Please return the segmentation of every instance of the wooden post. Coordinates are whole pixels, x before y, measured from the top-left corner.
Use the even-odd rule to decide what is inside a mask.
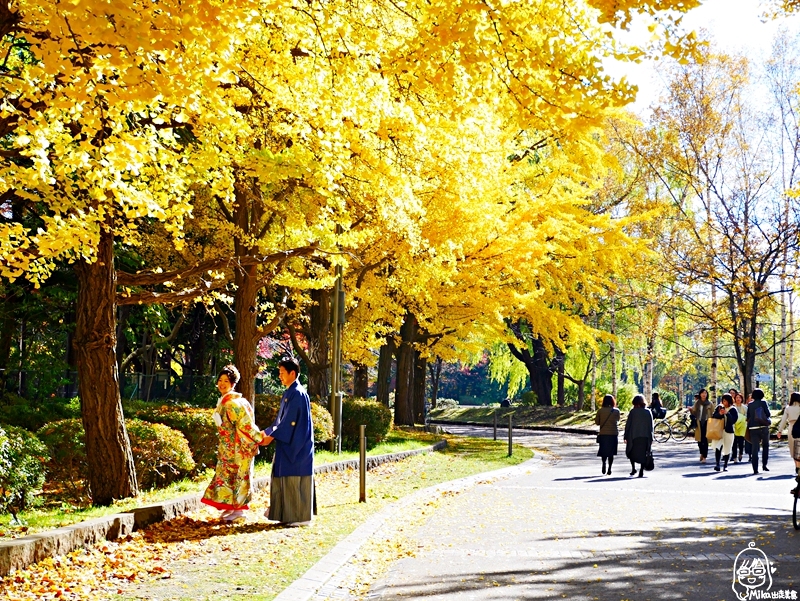
[[[509,414],[508,417],[508,456],[511,457],[512,455],[512,422],[513,414]]]
[[[494,411],[493,418],[494,423],[493,432],[493,440],[496,441],[497,439],[497,410]]]
[[[360,488],[359,503],[366,503],[366,446],[365,425],[360,425],[360,461],[359,465],[360,477]]]

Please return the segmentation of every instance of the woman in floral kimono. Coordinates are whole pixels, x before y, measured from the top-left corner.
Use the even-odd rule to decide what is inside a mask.
[[[251,404],[233,389],[241,376],[235,366],[230,365],[221,370],[216,386],[222,395],[212,416],[218,428],[219,442],[216,468],[214,476],[200,501],[222,511],[221,518],[228,523],[244,520],[244,513],[251,498],[251,484],[253,477],[253,462],[259,446],[264,441],[265,436],[254,423],[254,416]]]

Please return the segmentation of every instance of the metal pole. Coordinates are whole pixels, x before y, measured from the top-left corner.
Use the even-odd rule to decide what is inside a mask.
[[[493,415],[493,423],[494,421],[493,428],[493,440],[496,441],[497,439],[497,411],[496,409]]]
[[[773,405],[776,405],[777,399],[777,393],[776,395],[777,388],[776,365],[776,331],[773,326]]]
[[[512,414],[508,414],[508,456],[511,457],[512,455]]]
[[[360,477],[360,484],[359,503],[366,503],[366,446],[365,425],[360,425],[360,461],[359,465]]]

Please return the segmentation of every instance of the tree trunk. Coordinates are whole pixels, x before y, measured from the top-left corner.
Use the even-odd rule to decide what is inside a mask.
[[[557,354],[557,363],[556,367],[557,371],[557,403],[559,407],[564,407],[565,403],[565,366],[564,355],[560,351]]]
[[[586,402],[585,387],[585,380],[582,380],[577,383],[577,408],[582,409],[584,408]]]
[[[258,313],[256,309],[258,289],[256,265],[236,268],[234,277],[236,288],[234,303],[234,309],[236,317],[234,338],[233,342],[234,360],[241,377],[236,389],[246,399],[252,404],[254,403],[255,387],[254,382],[257,371],[257,317]]]
[[[393,339],[389,338],[385,344],[380,347],[378,365],[378,371],[376,385],[376,396],[378,401],[388,407],[390,398],[392,369],[393,357],[396,351]]]
[[[536,337],[531,342],[533,354],[526,348],[520,349],[512,344],[508,344],[509,350],[518,360],[522,361],[528,371],[532,391],[536,397],[537,405],[552,405],[552,376],[554,370],[550,363],[547,351],[541,338]]]
[[[789,293],[789,338],[788,361],[788,387],[793,391],[798,388],[795,384],[793,375],[794,373],[794,335],[795,329],[794,329],[793,306],[793,294],[791,290]]]
[[[653,387],[653,378],[655,350],[655,334],[653,334],[648,336],[645,360],[643,372],[643,390],[645,401],[649,403],[652,397]]]
[[[616,398],[618,393],[617,388],[617,365],[616,344],[614,338],[616,335],[616,319],[615,300],[612,295],[611,302],[611,315],[610,332],[612,336],[610,343],[610,350],[609,357],[611,365],[612,395]]]
[[[427,411],[425,405],[426,399],[426,382],[427,360],[421,356],[420,351],[415,351],[414,373],[413,380],[413,397],[414,415],[416,423],[420,423],[425,424]]]
[[[96,261],[90,264],[82,261],[76,262],[74,267],[79,286],[76,314],[75,346],[79,376],[79,390],[91,492],[94,505],[110,505],[114,500],[137,496],[138,490],[132,453],[123,417],[116,360],[116,337],[115,318],[116,276],[113,263],[113,237],[110,232],[102,231]]]
[[[329,358],[329,334],[331,327],[331,311],[332,289],[312,290],[310,295],[313,302],[309,312],[309,325],[305,333],[308,345],[308,393],[310,397],[326,400],[330,397]]]
[[[366,365],[358,364],[353,364],[353,396],[360,398],[367,398],[369,391],[368,367]]]
[[[416,326],[416,318],[407,312],[401,331],[401,343],[398,350],[395,398],[395,413],[394,424],[414,426],[413,390],[414,362],[414,352],[413,345]]]
[[[596,390],[597,366],[597,357],[595,351],[593,350],[590,358],[591,368],[591,388],[588,403],[583,403],[584,410],[591,411],[597,408]]]
[[[16,323],[16,310],[18,303],[15,299],[11,299],[6,295],[0,304],[0,396],[6,389],[6,383],[8,376],[9,363],[11,355],[11,349],[17,328]]]
[[[437,403],[439,386],[441,374],[441,370],[443,361],[442,358],[437,356],[433,365],[429,365],[430,378],[431,384],[431,408],[435,410]]]

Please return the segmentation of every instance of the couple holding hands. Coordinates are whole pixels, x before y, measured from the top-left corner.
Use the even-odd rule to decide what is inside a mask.
[[[215,473],[200,502],[222,511],[221,519],[228,523],[245,520],[244,515],[252,496],[253,464],[260,445],[268,445],[274,441],[276,445],[270,482],[270,504],[266,517],[270,520],[293,525],[303,525],[309,523],[316,512],[313,476],[314,443],[309,395],[298,380],[299,365],[293,358],[286,358],[279,362],[279,379],[285,387],[277,416],[270,427],[262,431],[255,425],[253,409],[249,401],[234,390],[240,376],[234,365],[225,366],[218,378],[217,387],[222,395],[212,415],[220,436]]]

